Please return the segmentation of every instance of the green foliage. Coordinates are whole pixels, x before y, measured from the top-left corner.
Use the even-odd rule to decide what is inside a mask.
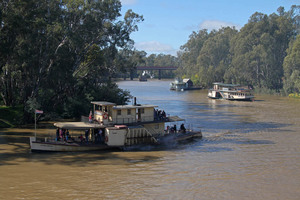
[[[299,34],[295,40],[290,42],[290,46],[287,51],[287,56],[285,57],[283,66],[284,68],[284,88],[287,94],[288,93],[292,93],[294,92],[299,93],[300,91],[300,36]]]
[[[203,86],[204,87],[209,87],[215,80],[223,81],[223,77],[226,70],[229,68],[231,60],[230,55],[230,44],[231,38],[237,34],[237,30],[228,27],[220,29],[219,31],[213,31],[208,34],[207,30],[203,30],[196,33],[195,32],[190,36],[190,40],[183,46],[180,48],[184,51],[180,56],[183,66],[178,72],[192,78],[193,82]]]
[[[262,13],[254,13],[250,18],[247,24],[239,31],[229,27],[223,28],[219,30],[214,30],[209,33],[205,29],[198,32],[193,32],[190,36],[188,42],[181,47],[182,52],[178,55],[183,65],[177,72],[179,76],[191,77],[194,82],[198,82],[204,87],[210,87],[213,82],[221,82],[251,85],[257,88],[265,88],[266,90],[280,92],[284,86],[288,92],[298,91],[298,80],[299,76],[298,67],[294,67],[300,54],[296,47],[290,47],[287,54],[286,50],[295,36],[299,34],[299,29],[300,19],[299,14],[300,6],[292,6],[290,11],[285,12],[283,7],[278,8],[278,14],[274,13],[268,16]]]
[[[110,84],[110,77],[120,70],[130,71],[128,63],[118,60],[119,51],[133,49],[133,42],[129,35],[138,29],[137,24],[144,18],[130,10],[126,13],[123,20],[120,17],[121,4],[119,0],[88,1],[78,0],[70,0],[36,1],[32,0],[24,1],[13,0],[0,2],[0,78],[0,93],[3,104],[10,106],[21,104],[25,106],[25,120],[29,120],[33,109],[40,108],[47,113],[56,113],[62,116],[78,116],[80,112],[86,111],[90,100],[99,97],[99,92],[113,97],[111,101],[127,100],[121,95],[129,95],[126,93],[117,91],[109,92],[102,90],[103,86]],[[123,70],[120,66],[126,66]]]

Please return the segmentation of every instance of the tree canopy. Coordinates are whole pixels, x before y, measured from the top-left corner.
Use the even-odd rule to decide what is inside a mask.
[[[52,0],[42,1],[30,0],[26,1],[16,0],[5,0],[0,2],[0,82],[0,93],[4,104],[9,106],[21,104],[25,106],[25,110],[29,112],[34,108],[42,108],[50,113],[52,111],[67,116],[77,116],[89,106],[89,102],[94,99],[99,99],[111,101],[118,103],[126,103],[128,92],[120,90],[117,86],[110,81],[110,77],[120,69],[120,64],[117,60],[120,50],[129,50],[133,48],[133,42],[130,37],[131,33],[138,30],[137,24],[144,18],[129,9],[121,20],[121,4],[119,0]]]
[[[250,18],[247,24],[239,31],[234,28],[226,27],[209,32],[205,29],[198,32],[193,32],[186,44],[182,45],[179,57],[182,63],[181,68],[176,72],[183,76],[187,76],[192,77],[193,81],[205,87],[210,87],[214,81],[251,85],[258,88],[266,88],[272,90],[278,91],[285,87],[287,92],[297,91],[297,84],[291,85],[295,81],[298,74],[297,70],[298,68],[293,65],[300,56],[296,49],[297,43],[296,36],[299,35],[300,19],[299,14],[300,6],[292,6],[290,10],[286,12],[283,7],[278,8],[277,12],[270,15],[256,12]],[[290,86],[283,87],[284,84],[289,84]]]

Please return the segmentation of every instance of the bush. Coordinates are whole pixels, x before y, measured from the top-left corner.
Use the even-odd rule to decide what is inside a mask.
[[[292,93],[288,95],[290,98],[295,98],[300,99],[300,93]]]

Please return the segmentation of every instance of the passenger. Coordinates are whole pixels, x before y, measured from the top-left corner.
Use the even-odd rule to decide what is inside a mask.
[[[170,133],[174,133],[174,127],[171,127],[170,129]]]
[[[180,128],[180,132],[185,133],[186,132],[186,128],[185,128],[184,124],[181,124]]]
[[[165,120],[166,118],[166,114],[164,110],[162,112],[162,119]]]
[[[87,144],[89,141],[89,130],[88,128],[85,132],[85,138]]]
[[[67,128],[66,133],[66,140],[67,142],[70,138],[69,130]]]
[[[63,133],[62,129],[59,129],[59,138],[60,136],[59,141],[61,138],[61,141],[63,137]]]
[[[102,137],[101,139],[102,135],[102,131],[103,133],[102,129],[99,129],[98,136],[98,142],[101,142],[102,141]]]
[[[173,130],[174,128],[174,132],[177,133],[177,128],[175,123]]]
[[[89,122],[92,123],[93,122],[92,115],[92,111],[90,111],[89,116]]]
[[[170,127],[168,126],[167,126],[166,132],[168,135],[170,131]]]
[[[59,141],[59,128],[57,128],[56,133],[56,141]]]
[[[79,138],[81,143],[85,142],[84,141],[83,135],[82,134],[77,138]]]
[[[62,140],[65,141],[66,137],[66,130],[64,129],[62,129]]]

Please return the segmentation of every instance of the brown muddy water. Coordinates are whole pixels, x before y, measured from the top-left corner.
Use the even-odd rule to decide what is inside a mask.
[[[197,130],[202,130],[204,136],[202,140],[180,146],[161,149],[155,149],[148,147],[125,151],[115,151],[79,153],[31,153],[29,149],[29,137],[34,135],[34,129],[0,129],[0,199],[138,199],[228,199],[232,200],[249,199],[261,199],[265,200],[284,199],[300,199],[300,101],[283,97],[257,95],[255,102],[234,102],[222,100],[208,100],[206,90],[177,92],[169,91],[169,81],[150,81],[146,82],[126,81],[118,83],[121,88],[130,90],[132,94],[138,98],[138,103],[147,103],[157,105],[171,115],[177,115],[186,119],[186,124]],[[39,127],[37,134],[45,137],[55,130]]]

